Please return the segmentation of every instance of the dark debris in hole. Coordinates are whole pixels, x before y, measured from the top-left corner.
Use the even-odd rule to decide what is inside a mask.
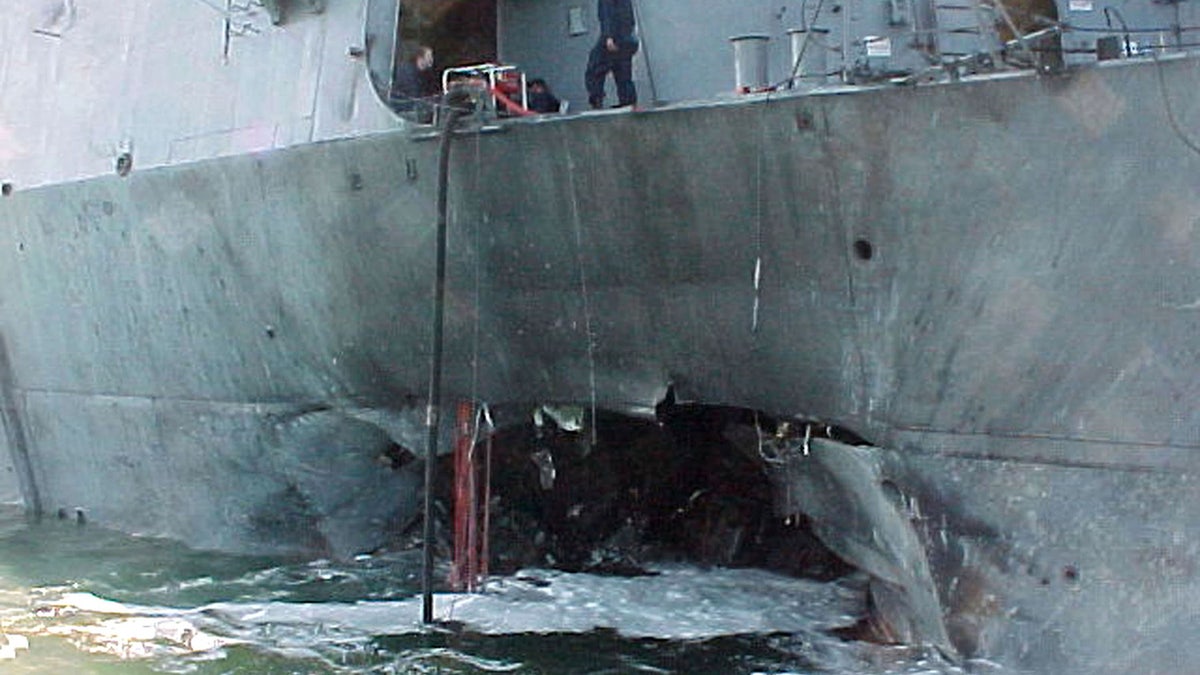
[[[731,442],[731,429],[764,423],[747,410],[706,407],[677,407],[659,423],[601,412],[597,420],[595,444],[589,431],[568,432],[549,424],[537,429],[532,423],[498,432],[494,437],[491,467],[490,550],[489,570],[496,574],[509,574],[526,567],[541,566],[576,572],[630,576],[650,573],[648,567],[657,562],[690,562],[704,566],[755,567],[799,577],[831,581],[855,570],[817,540],[806,518],[785,518],[773,512],[773,492],[761,458],[750,456]],[[452,504],[453,460],[447,456],[439,468],[438,501],[445,505]],[[438,547],[449,557],[451,524],[447,521],[436,528],[444,535]]]

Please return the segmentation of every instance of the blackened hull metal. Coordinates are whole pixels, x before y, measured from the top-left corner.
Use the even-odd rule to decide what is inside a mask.
[[[672,385],[680,399],[742,406],[839,424],[886,448],[874,458],[921,540],[952,648],[1047,672],[1126,672],[1200,660],[1187,634],[1200,593],[1197,577],[1197,370],[1196,180],[1200,158],[1177,133],[1200,128],[1200,65],[1182,60],[973,82],[515,123],[494,134],[464,134],[454,149],[445,390],[499,404],[568,401],[608,408],[648,408]],[[351,552],[368,548],[414,512],[419,476],[380,462],[395,442],[420,450],[434,223],[432,178],[436,145],[395,132],[19,192],[3,201],[0,275],[11,378],[6,409],[21,411],[33,478],[46,509],[83,507],[94,521],[220,548]]]

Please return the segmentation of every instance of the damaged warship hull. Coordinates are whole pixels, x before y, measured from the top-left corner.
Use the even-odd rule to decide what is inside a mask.
[[[1051,73],[1030,71],[918,86],[880,85],[486,125],[464,122],[451,145],[444,398],[484,401],[516,418],[544,401],[648,415],[665,399],[746,408],[790,420],[814,434],[774,478],[804,516],[833,551],[874,577],[873,598],[898,637],[1040,673],[1170,672],[1200,659],[1194,639],[1200,546],[1196,332],[1198,328],[1200,60],[1167,57]],[[27,508],[218,549],[344,555],[377,547],[418,512],[424,430],[436,226],[437,134],[402,129],[74,180],[4,191],[0,214],[0,437]],[[847,446],[820,436],[823,425],[851,430],[871,445]]]

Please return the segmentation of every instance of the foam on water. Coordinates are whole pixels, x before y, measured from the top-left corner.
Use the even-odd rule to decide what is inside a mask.
[[[657,568],[653,576],[613,577],[530,569],[511,577],[493,579],[482,594],[435,594],[435,618],[460,625],[462,629],[486,635],[572,633],[609,629],[625,637],[688,640],[730,635],[821,631],[853,623],[862,613],[862,590],[845,584],[814,582],[751,569],[703,569],[676,564]],[[429,631],[421,622],[421,598],[348,603],[220,602],[193,608],[146,606],[111,601],[85,592],[43,589],[33,601],[33,616],[41,620],[22,627],[34,633],[69,637],[93,651],[104,651],[126,658],[211,650],[235,643],[252,643],[275,650],[321,652],[321,646],[368,640],[372,637]]]
[[[655,672],[740,674],[761,673],[962,673],[926,650],[843,641],[825,631],[855,622],[862,614],[865,595],[860,576],[824,584],[753,569],[703,569],[686,565],[663,565],[650,577],[611,577],[533,569],[489,581],[484,594],[436,594],[434,627],[421,624],[421,601],[413,582],[420,567],[409,553],[363,558],[344,563],[271,561],[195,553],[169,543],[135,539],[94,529],[52,523],[15,528],[0,540],[0,634],[11,648],[0,647],[4,673],[85,672],[158,673],[294,672],[317,673],[610,673]]]

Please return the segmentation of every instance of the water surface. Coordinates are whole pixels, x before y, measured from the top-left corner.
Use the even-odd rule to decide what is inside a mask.
[[[0,508],[0,633],[28,646],[0,656],[3,673],[579,673],[965,673],[927,651],[843,641],[826,631],[851,620],[861,609],[861,587],[853,580],[821,583],[754,570],[701,569],[685,565],[659,566],[655,577],[622,578],[533,570],[491,581],[486,593],[476,596],[437,595],[437,615],[449,621],[433,630],[419,624],[419,552],[364,557],[341,563],[227,555],[195,551],[169,541],[129,536],[66,520],[29,521],[14,508]]]

